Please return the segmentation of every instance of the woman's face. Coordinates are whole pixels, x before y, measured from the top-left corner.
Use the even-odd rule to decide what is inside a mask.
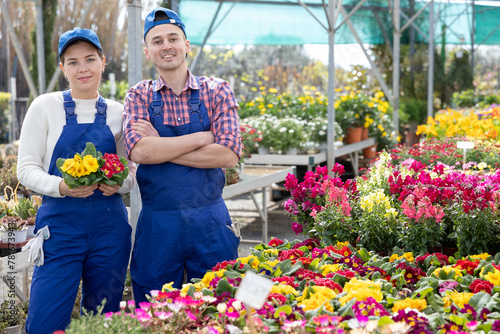
[[[70,83],[71,93],[73,98],[82,99],[92,99],[98,97],[98,87],[100,83],[102,74],[106,64],[99,54],[98,49],[92,45],[86,42],[77,42],[77,43],[70,45],[64,52],[61,57],[62,67],[63,72]]]

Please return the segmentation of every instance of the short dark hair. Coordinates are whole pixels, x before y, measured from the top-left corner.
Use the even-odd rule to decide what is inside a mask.
[[[155,17],[154,22],[165,20],[167,20],[169,19],[168,15],[165,12],[159,11],[155,13]]]

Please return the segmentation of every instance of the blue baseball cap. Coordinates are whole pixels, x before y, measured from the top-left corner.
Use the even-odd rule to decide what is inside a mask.
[[[92,30],[86,29],[82,29],[77,27],[72,30],[67,31],[60,36],[59,41],[59,45],[58,49],[59,59],[61,55],[70,44],[76,41],[81,40],[88,42],[96,47],[102,52],[102,48],[98,36]]]
[[[186,37],[187,37],[185,30],[185,26],[176,12],[172,11],[172,10],[160,7],[152,11],[146,16],[144,26],[144,41],[146,36],[146,35],[153,27],[164,24],[173,24],[179,27],[183,32]],[[162,19],[155,21],[157,13],[164,13],[168,19]]]

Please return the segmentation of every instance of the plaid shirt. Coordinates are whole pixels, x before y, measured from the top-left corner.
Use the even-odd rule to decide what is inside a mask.
[[[195,78],[190,72],[186,85],[180,95],[176,96],[172,89],[167,86],[161,77],[157,80],[145,80],[130,88],[125,98],[124,119],[124,130],[125,146],[129,156],[133,147],[142,137],[131,129],[131,125],[139,119],[150,120],[148,108],[153,99],[153,89],[161,92],[164,114],[164,124],[177,126],[189,123],[190,119],[189,115],[190,109],[189,105],[190,89],[200,89],[200,99],[206,108],[211,125],[210,129],[214,135],[216,143],[229,148],[240,157],[241,151],[240,129],[238,118],[238,106],[233,93],[228,83],[221,79],[205,77],[199,77],[199,86]]]

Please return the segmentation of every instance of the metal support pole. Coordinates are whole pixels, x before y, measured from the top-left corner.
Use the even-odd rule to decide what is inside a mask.
[[[191,64],[190,68],[190,72],[194,72],[196,68],[198,61],[203,53],[203,49],[206,44],[206,42],[211,34],[212,32],[213,27],[216,20],[220,11],[223,2],[221,1],[218,6],[216,12],[213,17],[207,32],[202,43],[200,47],[200,49],[195,58]]]
[[[434,16],[434,0],[431,0],[429,10],[429,29],[428,52],[428,89],[427,96],[428,94],[427,109],[427,117],[433,117],[433,103],[434,99],[433,95],[434,89],[434,21],[435,23]]]
[[[11,105],[11,113],[9,137],[9,141],[10,143],[14,142],[17,138],[16,139],[17,129],[17,122],[16,103],[17,97],[16,82],[16,78],[11,76],[10,81]]]
[[[45,92],[46,81],[45,64],[45,59],[44,36],[43,15],[42,0],[36,0],[36,33],[37,55],[38,72],[39,90],[40,94]]]
[[[472,15],[471,34],[471,70],[472,76],[474,79],[475,56],[474,58],[475,33],[475,17],[476,13],[475,8],[475,0],[472,0],[472,5],[471,3],[472,9]]]
[[[29,71],[29,68],[23,54],[20,43],[13,29],[13,25],[6,5],[3,0],[0,0],[0,12],[1,12],[6,24],[6,26],[10,36],[12,44],[17,55],[20,63],[21,68],[28,85],[30,92],[34,98],[38,96],[38,93],[35,84],[31,75]]]
[[[399,100],[400,92],[399,94],[400,86],[399,88],[400,74],[400,37],[401,33],[400,28],[400,20],[401,16],[400,11],[401,9],[400,4],[400,0],[394,0],[393,19],[394,28],[393,39],[393,80],[392,84],[393,118],[393,122],[396,132],[400,131],[399,130]]]
[[[127,0],[128,22],[128,77],[129,87],[131,87],[142,80],[142,35],[141,4],[140,0]],[[133,235],[135,235],[135,230],[140,210],[142,205],[138,187],[137,185],[130,191],[130,222],[133,229]]]
[[[335,20],[336,0],[329,0],[328,5],[328,14],[330,25],[328,29],[329,56],[328,71],[328,99],[327,112],[328,118],[327,141],[327,167],[330,174],[335,162],[334,148],[335,136],[335,110],[334,106],[335,96],[335,67],[334,56],[335,34],[335,27],[336,23]]]

